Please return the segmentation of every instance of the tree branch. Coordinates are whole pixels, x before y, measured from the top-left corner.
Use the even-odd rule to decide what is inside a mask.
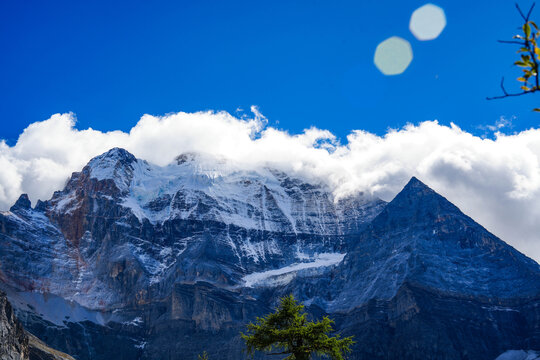
[[[520,15],[523,19],[525,21],[527,21],[527,19],[520,8],[518,4],[519,3],[515,3],[515,6],[518,11]]]
[[[501,43],[522,45],[522,48],[518,52],[527,52],[528,56],[522,55],[522,61],[516,61],[515,65],[526,67],[524,77],[517,80],[525,82],[522,87],[523,91],[518,93],[509,93],[504,86],[504,78],[502,76],[500,86],[504,95],[485,98],[488,100],[499,99],[510,97],[520,96],[540,91],[539,66],[540,66],[539,61],[536,55],[537,46],[536,39],[538,35],[538,28],[533,24],[537,30],[531,34],[529,20],[531,14],[535,6],[535,3],[532,4],[526,16],[519,6],[516,2],[515,7],[524,21],[523,29],[525,36],[516,36],[513,38],[523,39],[523,41],[513,40],[497,40]],[[531,88],[529,84],[529,78],[534,75],[534,84]]]
[[[535,91],[524,91],[520,93],[512,93],[498,96],[490,97],[486,97],[487,100],[502,99],[508,97],[520,96],[533,93]]]
[[[503,78],[502,76],[500,85],[504,95],[496,96],[492,97],[488,97],[486,98],[487,100],[500,99],[504,98],[509,97],[519,96],[535,92],[534,90],[528,90],[518,93],[508,93],[504,86],[504,76]]]
[[[528,22],[533,9],[534,9],[535,5],[535,3],[533,3],[527,14],[527,16],[526,17],[517,3],[515,5],[520,15],[526,23],[527,22]]]
[[[514,40],[496,40],[500,43],[513,44],[517,44],[523,46],[525,45],[525,42],[522,42]]]
[[[527,21],[529,21],[530,16],[535,6],[535,4],[534,2],[529,10],[528,14],[527,15]]]

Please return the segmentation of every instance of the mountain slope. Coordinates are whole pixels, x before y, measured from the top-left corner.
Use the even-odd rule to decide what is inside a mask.
[[[342,265],[335,271],[346,280],[343,286],[346,290],[333,304],[332,309],[350,309],[356,305],[346,299],[353,297],[362,303],[370,299],[392,299],[402,285],[407,282],[450,294],[480,297],[506,298],[534,296],[540,294],[539,265],[494,236],[448,201],[414,177],[371,223],[346,256]]]

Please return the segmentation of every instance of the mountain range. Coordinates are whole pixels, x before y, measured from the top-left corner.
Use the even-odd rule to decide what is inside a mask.
[[[249,171],[229,161],[200,154],[182,154],[171,164],[162,168],[135,157],[124,149],[115,148],[91,160],[80,172],[73,173],[63,189],[33,206],[24,193],[9,211],[0,212],[0,288],[5,291],[23,327],[49,346],[81,359],[194,359],[205,350],[211,359],[246,359],[239,333],[248,322],[273,310],[280,297],[292,293],[303,303],[313,319],[327,315],[335,320],[338,333],[356,336],[351,359],[493,359],[508,350],[540,350],[540,265],[502,241],[416,178],[412,178],[392,201],[386,202],[363,193],[337,198],[325,184],[305,180],[269,167]]]

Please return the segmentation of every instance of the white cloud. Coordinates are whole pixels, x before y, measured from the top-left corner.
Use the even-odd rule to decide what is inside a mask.
[[[362,191],[390,200],[405,184],[412,175],[416,176],[457,205],[466,213],[500,237],[531,257],[540,260],[540,129],[533,129],[510,135],[495,133],[494,139],[481,138],[462,130],[453,124],[449,127],[430,121],[390,131],[382,137],[360,130],[353,131],[347,138],[347,144],[339,144],[333,134],[313,127],[296,136],[267,126],[265,117],[253,107],[254,118],[243,117],[239,118],[224,112],[177,113],[161,117],[146,115],[127,133],[121,131],[103,132],[90,129],[77,131],[73,114],[57,114],[45,121],[33,123],[23,132],[14,147],[0,141],[0,208],[6,209],[25,191],[33,201],[50,198],[54,190],[60,189],[73,171],[79,171],[91,158],[116,146],[125,148],[136,156],[163,166],[183,152],[203,152],[232,159],[246,167],[251,168],[270,163],[276,167],[310,179],[324,181],[339,195]]]

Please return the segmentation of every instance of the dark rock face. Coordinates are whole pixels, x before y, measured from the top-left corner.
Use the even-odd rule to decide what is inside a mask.
[[[176,163],[160,168],[140,160],[119,148],[95,158],[79,173],[74,173],[65,188],[32,209],[27,197],[22,196],[9,212],[0,213],[0,286],[5,288],[24,326],[48,344],[82,359],[194,359],[206,349],[212,359],[245,359],[239,333],[248,322],[273,310],[280,296],[293,292],[315,317],[330,315],[341,333],[355,335],[357,343],[351,359],[492,359],[509,349],[540,349],[540,265],[501,241],[414,177],[390,204],[361,195],[336,200],[323,185],[307,183],[272,169],[256,172],[239,171],[232,165],[193,154],[179,156]]]
[[[28,359],[28,339],[22,326],[14,315],[14,312],[4,293],[0,291],[0,359],[5,360],[21,360]]]
[[[346,314],[336,314],[335,319],[344,334],[355,336],[356,343],[351,359],[393,359],[397,358],[416,359],[494,359],[506,350],[515,348],[536,349],[540,342],[538,331],[539,316],[537,308],[540,298],[500,301],[494,304],[492,299],[471,299],[439,293],[410,284],[404,284],[393,299],[387,301],[371,300],[365,305]]]

